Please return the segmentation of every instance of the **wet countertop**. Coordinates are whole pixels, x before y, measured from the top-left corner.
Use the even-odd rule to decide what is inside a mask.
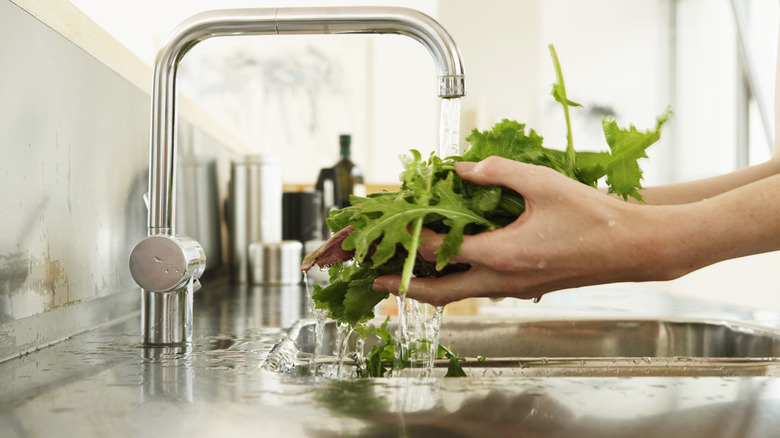
[[[776,437],[780,428],[780,379],[769,377],[539,377],[484,377],[424,379],[408,378],[335,381],[330,379],[272,373],[260,367],[274,344],[284,335],[283,329],[305,313],[305,289],[296,287],[286,289],[230,286],[226,281],[209,282],[196,296],[194,344],[186,349],[143,348],[139,343],[140,316],[134,315],[0,365],[0,437],[54,436],[113,437],[161,436],[376,437],[629,436]],[[550,294],[539,305],[513,301],[481,304],[477,312],[488,318],[507,314],[526,315],[672,316],[739,320],[776,328],[780,320],[773,314],[616,286]]]

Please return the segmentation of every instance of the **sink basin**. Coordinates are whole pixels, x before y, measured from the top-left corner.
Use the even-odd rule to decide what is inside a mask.
[[[471,317],[454,317],[443,320],[439,342],[466,359],[462,364],[468,376],[527,376],[531,377],[548,376],[780,376],[780,331],[730,321],[658,319],[581,319],[553,320],[479,319]],[[317,322],[303,319],[291,327],[288,336],[276,346],[269,355],[266,367],[277,371],[308,368],[315,363],[319,368],[335,366],[339,342],[338,326],[332,322],[323,323],[321,353],[314,358]],[[447,361],[440,361],[434,374],[443,375],[446,371]],[[356,338],[353,334],[347,341],[347,351],[354,351]],[[367,341],[364,352],[370,350],[372,341]]]

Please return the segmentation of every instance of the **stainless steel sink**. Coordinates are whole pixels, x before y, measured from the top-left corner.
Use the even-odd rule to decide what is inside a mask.
[[[444,319],[439,342],[466,359],[462,364],[468,376],[776,376],[780,376],[780,331],[730,321],[658,319],[584,319],[558,320],[482,319],[467,317],[453,317]],[[328,322],[322,325],[322,345],[319,355],[314,357],[317,336],[316,321],[303,320],[292,327],[287,338],[275,347],[269,356],[267,368],[279,370],[299,369],[315,364],[321,368],[335,365],[340,340],[336,323]],[[354,351],[355,335],[346,340],[347,351]],[[437,363],[437,374],[444,374],[447,363]],[[364,350],[368,352],[372,345],[369,340]]]

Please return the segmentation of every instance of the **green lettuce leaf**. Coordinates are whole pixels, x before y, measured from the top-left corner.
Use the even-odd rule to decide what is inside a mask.
[[[353,326],[370,319],[374,316],[373,310],[378,303],[386,298],[390,294],[373,292],[371,286],[376,278],[385,272],[373,269],[363,269],[354,265],[347,266],[334,266],[330,268],[330,283],[326,288],[319,285],[313,285],[312,298],[316,308],[327,310],[328,317],[341,322],[345,322]]]
[[[420,196],[421,189],[416,189],[415,195],[406,197],[401,194],[361,198],[353,197],[353,205],[332,216],[330,224],[345,224],[344,216],[348,216],[348,223],[356,228],[343,242],[342,248],[349,251],[355,250],[355,260],[359,263],[366,263],[370,251],[370,264],[375,267],[384,264],[396,254],[398,244],[402,245],[410,253],[417,251],[412,244],[413,237],[409,229],[415,220],[422,219],[424,223],[439,222],[449,229],[443,246],[438,253],[437,265],[444,266],[457,251],[462,240],[462,231],[467,225],[474,224],[490,231],[499,227],[471,208],[472,202],[456,191],[456,181],[463,181],[452,171],[444,173],[445,177],[434,182],[431,189],[425,191],[425,196]],[[420,161],[412,161],[407,168],[420,166]],[[416,184],[413,176],[406,187]]]
[[[655,130],[639,131],[632,125],[628,129],[620,128],[612,117],[604,118],[602,122],[606,140],[611,152],[610,158],[605,160],[604,167],[606,168],[607,184],[611,193],[615,193],[626,199],[630,196],[642,202],[642,198],[638,191],[641,187],[642,171],[638,163],[639,158],[646,158],[646,149],[660,138],[660,129],[669,118],[671,110],[667,111],[657,118]]]

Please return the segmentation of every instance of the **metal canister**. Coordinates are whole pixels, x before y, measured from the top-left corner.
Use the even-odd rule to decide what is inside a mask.
[[[280,242],[271,243],[261,242],[254,242],[249,244],[249,258],[250,268],[249,279],[252,284],[259,285],[293,285],[300,284],[302,280],[301,264],[302,258],[302,242],[295,240],[287,240]]]
[[[249,279],[249,261],[248,252],[250,243],[257,242],[271,243],[282,241],[282,196],[283,190],[281,157],[276,155],[250,155],[234,159],[231,166],[231,178],[229,192],[228,217],[231,275],[232,280],[237,283],[247,283]]]
[[[175,227],[178,234],[184,234],[199,242],[205,252],[208,263],[207,269],[213,269],[221,266],[222,254],[222,245],[218,185],[217,162],[216,157],[181,155],[178,162],[177,175],[177,211]]]

